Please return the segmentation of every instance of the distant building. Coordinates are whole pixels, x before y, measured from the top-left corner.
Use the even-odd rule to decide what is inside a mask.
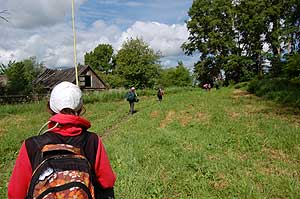
[[[63,81],[67,81],[76,84],[76,79],[75,70],[74,68],[60,69],[52,69],[46,68],[34,81],[33,83],[41,86],[48,91],[52,90],[54,86]],[[107,89],[107,85],[104,82],[90,67],[86,65],[87,66],[78,66],[78,75],[79,85],[81,89],[86,91],[99,90],[103,90]]]

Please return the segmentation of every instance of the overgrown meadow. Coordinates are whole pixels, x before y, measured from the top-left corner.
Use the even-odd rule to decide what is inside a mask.
[[[167,89],[162,103],[157,102],[155,91],[140,92],[140,102],[136,104],[137,113],[133,115],[128,115],[129,105],[123,98],[124,94],[91,94],[85,98],[85,103],[86,112],[84,116],[92,122],[91,131],[98,132],[102,137],[117,177],[115,188],[116,198],[127,199],[138,199],[159,198],[163,199],[194,198],[300,198],[300,111],[294,108],[284,107],[261,99],[241,90],[228,88],[208,92],[197,89]],[[49,116],[45,107],[45,101],[35,104],[13,105],[0,105],[0,198],[6,198],[7,184],[19,149],[23,140],[37,133]]]

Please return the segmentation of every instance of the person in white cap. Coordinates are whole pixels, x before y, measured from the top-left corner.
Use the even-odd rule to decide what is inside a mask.
[[[129,113],[129,114],[133,114],[135,113],[134,104],[134,103],[139,101],[138,97],[137,96],[135,87],[131,87],[128,93],[127,94],[127,100],[129,103],[130,108]]]
[[[104,194],[106,198],[114,198],[114,193],[113,189],[116,177],[111,167],[108,157],[101,139],[97,134],[89,132],[86,130],[92,126],[89,121],[81,117],[80,114],[83,109],[83,104],[82,93],[79,87],[69,82],[62,82],[55,86],[51,93],[48,105],[49,110],[52,115],[48,121],[48,128],[43,134],[26,139],[22,145],[13,170],[8,186],[8,199],[16,199],[27,198],[28,190],[31,183],[32,177],[37,165],[40,163],[41,147],[55,144],[59,145],[61,144],[75,146],[83,151],[93,171],[93,175],[95,186],[95,194],[97,199],[99,194]]]

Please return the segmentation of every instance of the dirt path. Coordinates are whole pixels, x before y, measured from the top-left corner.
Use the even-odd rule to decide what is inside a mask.
[[[119,120],[117,120],[112,124],[106,128],[104,132],[101,136],[103,138],[108,137],[112,132],[113,131],[116,129],[125,122],[128,121],[131,115],[126,115],[123,117],[117,119]]]
[[[100,136],[103,138],[107,137],[116,129],[121,125],[129,120],[133,115],[129,114],[128,114],[124,115],[125,116],[119,118],[112,124],[105,129],[103,134]],[[141,110],[146,110],[144,109],[149,108],[149,107],[147,104],[143,106],[139,106],[140,111]],[[143,98],[146,99],[146,98],[147,97]],[[135,113],[136,114],[139,112]]]

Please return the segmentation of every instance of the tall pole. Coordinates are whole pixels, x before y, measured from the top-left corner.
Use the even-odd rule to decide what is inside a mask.
[[[75,24],[74,9],[74,0],[72,0],[72,19],[73,35],[73,39],[74,55],[74,63],[75,71],[76,79],[76,83],[77,87],[79,85],[78,78],[77,60],[76,45],[76,39]]]

